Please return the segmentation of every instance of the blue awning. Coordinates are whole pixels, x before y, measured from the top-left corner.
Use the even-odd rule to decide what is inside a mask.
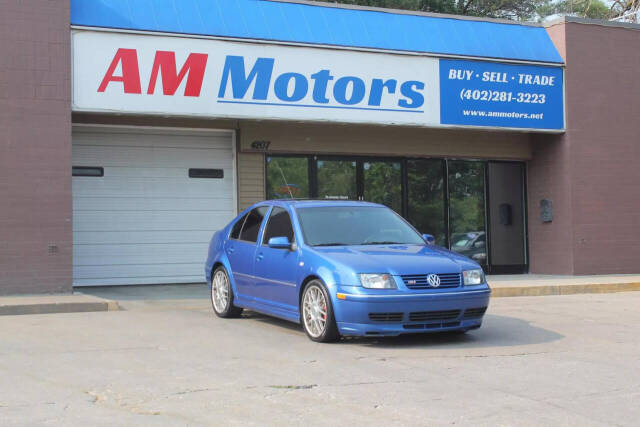
[[[228,37],[365,48],[502,59],[543,62],[560,64],[564,62],[544,28],[527,25],[432,16],[413,15],[383,11],[341,8],[330,5],[312,5],[263,0],[71,0],[71,25]]]

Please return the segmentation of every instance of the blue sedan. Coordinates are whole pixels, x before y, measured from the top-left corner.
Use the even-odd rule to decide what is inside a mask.
[[[245,210],[223,229],[215,233],[210,243],[205,269],[207,280],[210,285],[213,310],[220,317],[238,317],[245,308],[301,324],[311,340],[321,342],[335,341],[342,336],[380,336],[443,331],[466,331],[480,327],[489,302],[490,290],[480,266],[470,259],[433,245],[433,236],[420,234],[400,216],[385,206],[364,202],[342,201],[278,200],[258,203]]]

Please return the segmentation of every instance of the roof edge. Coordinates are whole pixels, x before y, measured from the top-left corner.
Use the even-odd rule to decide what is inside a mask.
[[[310,0],[257,0],[260,1],[267,1],[275,3],[290,3],[327,8],[369,11],[393,14],[419,16],[446,19],[473,21],[533,27],[536,28],[546,26],[540,23],[531,21],[515,21],[506,19],[478,17],[465,15],[444,14],[429,12],[425,12],[408,10],[356,5],[351,4],[323,2]]]
[[[307,48],[351,51],[378,54],[399,55],[436,58],[491,62],[509,64],[532,65],[548,67],[565,67],[567,63],[563,60],[558,62],[482,56],[443,53],[439,52],[390,49],[360,46],[350,46],[333,44],[298,42],[283,40],[255,38],[247,38],[227,36],[207,35],[188,33],[182,33],[163,31],[141,30],[113,27],[106,27],[71,24],[69,29],[83,31],[106,32],[182,38],[190,38],[206,40],[215,40],[239,43],[262,44]]]
[[[622,28],[637,30],[640,30],[640,24],[605,20],[585,18],[573,16],[566,16],[566,15],[549,21],[544,23],[545,28],[564,23],[575,23],[589,25],[593,25],[609,27]]]

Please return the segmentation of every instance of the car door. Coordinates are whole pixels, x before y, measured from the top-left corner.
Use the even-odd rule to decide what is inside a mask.
[[[269,208],[268,206],[260,206],[255,208],[245,215],[246,216],[238,221],[243,223],[241,226],[236,228],[237,224],[233,228],[229,238],[225,244],[225,248],[235,282],[236,286],[236,292],[239,297],[247,297],[254,296],[253,288],[255,284],[253,273],[254,265],[254,261],[259,233],[265,216]]]
[[[299,253],[295,245],[296,240],[289,213],[282,207],[275,206],[270,214],[264,230],[261,244],[257,249],[254,268],[256,296],[275,308],[292,312],[297,310],[298,300],[297,281]],[[294,245],[294,250],[283,248],[270,248],[267,243],[271,237],[287,237]]]

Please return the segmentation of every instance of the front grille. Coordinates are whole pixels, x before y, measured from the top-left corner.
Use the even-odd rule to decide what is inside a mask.
[[[380,322],[401,322],[403,319],[403,312],[398,312],[394,313],[392,312],[382,313],[369,313],[369,319],[373,321]]]
[[[464,315],[464,319],[478,318],[483,316],[485,313],[487,309],[487,307],[480,307],[476,308],[470,308],[465,310]]]
[[[417,274],[413,275],[400,275],[406,287],[412,289],[433,289],[433,287],[429,285],[427,278],[430,274]],[[447,273],[445,274],[437,274],[440,279],[440,286],[437,288],[454,288],[460,286],[461,276],[459,273]]]
[[[435,311],[413,312],[409,313],[409,320],[413,322],[442,322],[446,321],[455,320],[460,316],[461,310],[444,310],[442,311]]]

